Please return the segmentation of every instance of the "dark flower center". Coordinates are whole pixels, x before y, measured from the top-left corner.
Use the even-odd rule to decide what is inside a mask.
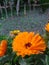
[[[25,46],[26,48],[31,47],[32,44],[30,43],[26,43]]]

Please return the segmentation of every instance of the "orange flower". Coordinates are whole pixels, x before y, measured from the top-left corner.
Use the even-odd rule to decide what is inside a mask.
[[[45,27],[45,30],[49,32],[49,23],[47,23]]]
[[[23,58],[25,55],[38,54],[43,53],[44,50],[45,52],[46,46],[45,41],[43,39],[39,34],[34,34],[34,32],[28,32],[30,33],[26,32],[20,32],[22,33],[18,33],[20,34],[14,38],[16,39],[13,40],[12,46],[14,53],[15,51],[18,56],[21,55]]]
[[[6,54],[7,45],[7,41],[6,40],[2,40],[0,44],[0,57],[4,56],[5,52]]]

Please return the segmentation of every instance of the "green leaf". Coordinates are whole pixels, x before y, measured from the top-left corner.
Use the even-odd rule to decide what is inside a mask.
[[[22,65],[28,65],[25,60],[26,59],[21,58],[19,61],[19,64]]]
[[[49,56],[47,55],[45,55],[45,65],[49,65]]]
[[[43,65],[45,65],[45,60],[43,59],[39,59],[42,61]]]
[[[0,41],[6,39],[7,37],[8,36],[2,35],[0,35]]]
[[[47,45],[49,49],[49,40],[47,44]]]

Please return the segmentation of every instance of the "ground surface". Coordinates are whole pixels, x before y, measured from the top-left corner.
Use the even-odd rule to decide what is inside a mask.
[[[7,35],[9,32],[9,31],[17,29],[20,29],[22,31],[33,31],[37,32],[44,33],[43,28],[44,30],[44,26],[47,22],[49,18],[49,13],[48,15],[49,10],[45,10],[47,11],[44,13],[42,13],[38,10],[34,10],[32,11],[27,13],[27,15],[25,17],[21,12],[20,16],[14,16],[13,18],[9,17],[10,18],[6,19],[1,20],[0,18],[0,22],[2,26],[2,28],[0,30],[0,34],[1,34],[5,35],[3,34]]]

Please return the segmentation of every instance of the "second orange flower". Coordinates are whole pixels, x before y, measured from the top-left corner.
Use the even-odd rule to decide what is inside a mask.
[[[45,30],[49,32],[49,23],[47,23],[45,27]]]

